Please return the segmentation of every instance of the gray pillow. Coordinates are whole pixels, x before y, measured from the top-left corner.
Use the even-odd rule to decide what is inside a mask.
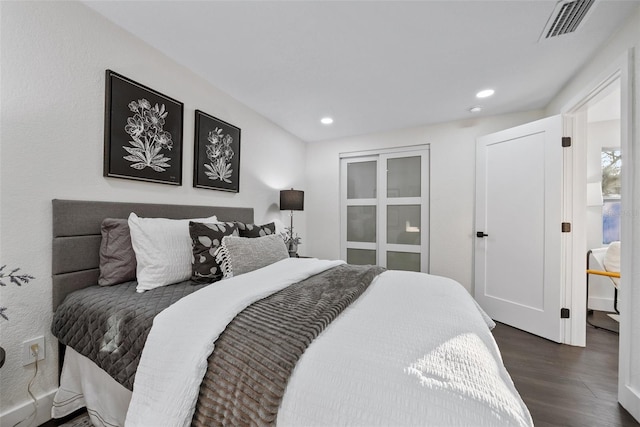
[[[121,219],[107,218],[102,221],[101,228],[102,239],[100,249],[100,272],[98,283],[101,286],[109,286],[137,279],[136,278],[136,260],[135,253],[132,246],[129,227],[127,219]]]
[[[263,237],[249,238],[226,236],[222,239],[222,244],[217,253],[216,258],[221,267],[224,277],[227,278],[250,272],[269,265],[281,260],[289,258],[289,254],[282,237],[275,235],[269,235]]]

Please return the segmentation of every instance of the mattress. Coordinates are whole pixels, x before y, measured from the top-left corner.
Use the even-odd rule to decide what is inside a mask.
[[[368,289],[313,341],[299,360],[288,383],[277,417],[277,425],[532,425],[531,417],[503,365],[499,351],[490,331],[493,324],[477,306],[464,288],[453,280],[421,273],[387,271],[376,278]],[[292,259],[228,280],[225,286],[210,286],[181,299],[159,314],[148,336],[135,380],[134,392],[128,405],[128,414],[99,415],[110,421],[127,418],[126,425],[189,425],[198,389],[213,341],[237,313],[250,304],[295,282],[300,275],[311,275],[328,266],[321,261]],[[175,377],[177,384],[165,373],[173,371],[177,364],[181,370]],[[64,371],[60,390],[66,389]],[[205,331],[203,338],[195,338],[201,329]],[[165,417],[167,412],[178,417]],[[163,415],[156,419],[154,413]]]

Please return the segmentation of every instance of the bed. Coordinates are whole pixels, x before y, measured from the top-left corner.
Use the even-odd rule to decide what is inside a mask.
[[[139,217],[181,219],[217,216],[217,220],[253,224],[253,209],[241,208],[53,200],[53,283],[54,333],[64,344],[64,364],[51,415],[57,419],[85,406],[95,426],[264,425],[532,425],[531,417],[503,364],[490,330],[494,325],[461,285],[450,279],[420,273],[387,271],[374,266],[349,266],[340,261],[281,258],[245,272],[238,268],[235,275],[212,284],[184,282],[139,293],[137,280],[110,286],[95,286],[100,275],[101,224],[105,218],[126,218],[134,211]],[[272,242],[270,235],[254,239],[229,239],[229,257],[240,265],[232,244],[253,248],[259,241]],[[129,329],[124,329],[133,317],[139,323]]]

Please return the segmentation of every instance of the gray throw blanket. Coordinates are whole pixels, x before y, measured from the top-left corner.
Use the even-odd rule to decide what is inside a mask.
[[[382,267],[341,265],[293,285],[253,304],[237,315],[216,341],[214,351],[208,360],[208,369],[201,385],[192,425],[200,427],[217,425],[232,426],[259,425],[273,425],[289,378],[297,362],[310,343],[347,307],[365,291],[375,276],[384,271]]]

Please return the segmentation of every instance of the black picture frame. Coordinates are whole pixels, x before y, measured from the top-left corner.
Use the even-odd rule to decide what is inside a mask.
[[[214,117],[200,110],[195,110],[195,123],[194,174],[193,187],[211,189],[239,193],[240,163],[241,129],[231,124]]]
[[[182,186],[183,116],[184,107],[183,103],[110,70],[106,70],[104,158],[103,176]]]

